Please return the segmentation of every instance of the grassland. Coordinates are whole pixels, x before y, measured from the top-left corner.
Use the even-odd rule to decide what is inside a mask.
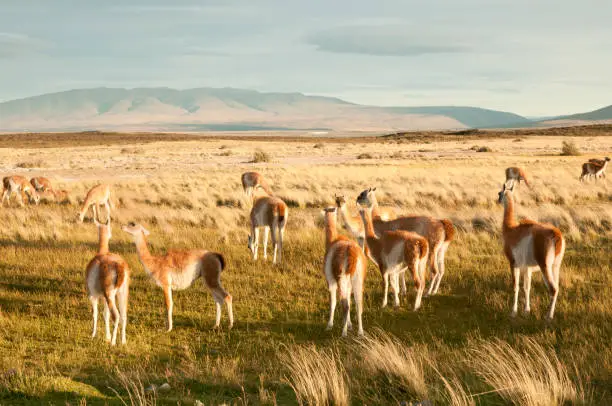
[[[436,404],[612,404],[612,275],[612,181],[580,184],[580,164],[588,158],[612,155],[612,130],[584,129],[570,134],[584,156],[558,156],[566,133],[539,134],[515,132],[457,136],[404,136],[333,139],[176,137],[170,139],[125,136],[105,139],[103,134],[82,135],[81,141],[49,140],[40,135],[13,136],[0,147],[3,174],[44,175],[71,193],[70,203],[57,204],[43,200],[41,205],[0,209],[0,404],[130,404],[130,393],[134,404],[249,404],[294,404],[300,401],[363,404],[396,404],[429,400]],[[334,194],[344,193],[351,200],[367,186],[378,186],[380,203],[397,207],[400,213],[421,213],[451,218],[459,231],[447,254],[447,270],[439,295],[425,300],[420,312],[410,311],[411,290],[399,309],[381,309],[381,278],[376,268],[370,264],[365,293],[365,340],[341,339],[339,328],[325,332],[328,297],[322,270],[323,242],[321,208],[332,204]],[[531,315],[510,318],[511,276],[501,252],[500,230],[502,210],[495,202],[505,167],[519,164],[532,176],[533,190],[521,186],[519,215],[559,225],[568,242],[555,321],[543,320],[548,301],[540,276],[534,277]],[[117,204],[110,249],[124,256],[132,268],[127,346],[110,348],[100,336],[90,339],[91,310],[85,293],[84,268],[97,249],[95,225],[75,223],[79,203],[87,189],[98,182],[112,183]],[[150,244],[155,253],[171,247],[202,247],[223,252],[229,264],[222,278],[235,303],[236,327],[214,331],[214,303],[201,282],[175,295],[175,330],[166,334],[162,292],[147,277],[137,259],[132,241],[118,226],[129,221],[140,222],[151,230]],[[266,176],[276,193],[290,204],[285,261],[281,266],[251,261],[247,247],[247,205],[238,182],[244,170],[258,170]],[[144,386],[169,382],[171,390],[138,400]],[[272,162],[250,164],[255,150],[268,151]],[[475,152],[485,146],[493,152]],[[365,152],[372,158],[356,159]]]

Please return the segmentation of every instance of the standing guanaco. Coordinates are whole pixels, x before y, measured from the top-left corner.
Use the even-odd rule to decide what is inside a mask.
[[[559,291],[559,282],[560,270],[565,250],[565,241],[559,229],[549,224],[540,223],[530,220],[523,220],[516,223],[513,194],[514,182],[510,180],[509,184],[504,184],[498,195],[498,203],[504,203],[504,212],[502,232],[504,244],[504,252],[509,262],[514,282],[514,300],[512,310],[512,316],[516,316],[518,309],[518,303],[520,274],[523,273],[524,280],[525,306],[525,313],[530,312],[530,293],[532,272],[540,270],[552,301],[548,311],[547,319],[552,320]]]
[[[343,236],[338,235],[336,223],[336,207],[325,208],[325,232],[326,250],[324,258],[324,272],[328,285],[330,296],[330,315],[326,330],[332,330],[336,303],[336,294],[339,289],[344,318],[341,336],[346,336],[348,328],[352,328],[350,317],[350,297],[352,291],[357,313],[358,335],[363,335],[362,317],[363,297],[363,290],[367,265],[367,260],[361,248],[354,242]]]
[[[191,286],[198,278],[202,278],[205,285],[211,293],[216,305],[216,315],[215,328],[219,328],[223,303],[226,303],[229,320],[229,327],[233,327],[233,311],[231,295],[225,291],[221,283],[221,275],[226,263],[224,257],[219,253],[201,249],[193,250],[178,250],[168,251],[166,255],[160,256],[153,256],[148,249],[146,238],[150,233],[143,226],[131,222],[127,225],[122,227],[123,231],[132,235],[140,261],[146,272],[164,292],[167,313],[168,333],[173,327],[173,305],[172,290],[183,290]]]
[[[246,172],[242,174],[241,178],[243,189],[246,195],[250,198],[253,196],[255,189],[260,188],[264,190],[271,197],[273,194],[267,182],[261,174],[257,172]]]
[[[273,256],[273,263],[277,263],[277,254],[278,256],[278,261],[281,262],[282,256],[284,233],[285,228],[288,217],[288,207],[280,198],[268,196],[258,198],[254,203],[250,214],[251,228],[251,232],[248,238],[248,247],[251,251],[253,255],[253,259],[257,261],[259,242],[259,229],[263,228],[264,232],[263,239],[264,259],[267,259],[267,246],[269,233],[271,235],[274,253]]]
[[[92,207],[93,217],[99,219],[100,209],[100,205],[105,205],[107,212],[107,218],[110,222],[111,212],[111,208],[114,208],[111,198],[111,189],[109,185],[105,184],[100,184],[91,188],[86,195],[85,200],[78,216],[81,223],[82,223],[89,207]]]
[[[121,343],[126,344],[126,334],[127,312],[130,272],[128,265],[121,256],[109,252],[109,241],[112,235],[110,221],[106,224],[101,224],[94,218],[99,234],[99,247],[97,255],[88,263],[86,270],[86,281],[89,298],[91,302],[93,311],[93,327],[92,338],[96,337],[98,313],[98,302],[101,297],[104,304],[105,338],[112,345],[116,345],[117,330],[121,318]],[[109,327],[111,315],[114,323],[112,338]]]
[[[23,199],[23,194],[27,195],[29,202],[34,201],[37,205],[40,199],[39,195],[25,177],[18,175],[3,177],[3,185],[2,206],[5,200],[10,203],[10,197],[15,193],[18,197],[20,206],[24,206]]]
[[[505,171],[506,178],[506,182],[510,181],[511,180],[518,182],[520,184],[521,181],[524,181],[527,186],[531,187],[526,174],[524,170],[522,168],[518,167],[508,167]]]
[[[378,266],[384,282],[383,308],[387,305],[388,290],[390,277],[394,295],[394,305],[399,307],[399,277],[409,269],[412,275],[417,293],[414,304],[414,311],[420,309],[422,297],[425,287],[425,274],[429,249],[429,245],[426,239],[416,233],[401,230],[393,231],[382,231],[379,238],[376,233],[372,221],[372,205],[360,208],[360,213],[366,232],[366,242],[372,259]]]
[[[606,178],[605,171],[610,160],[607,156],[604,160],[595,159],[591,159],[587,162],[583,164],[582,168],[582,172],[580,178],[580,182],[593,176],[596,180],[601,177]]]
[[[429,246],[429,267],[432,273],[432,279],[428,290],[426,296],[432,295],[437,293],[442,278],[445,272],[445,254],[450,244],[454,237],[455,231],[452,222],[448,219],[443,219],[439,220],[428,216],[402,216],[390,221],[383,221],[377,214],[377,203],[375,193],[376,188],[370,188],[361,192],[357,199],[357,204],[371,209],[373,226],[376,234],[380,236],[384,231],[401,230],[415,232],[427,239]],[[406,293],[405,280],[402,274],[402,292]]]

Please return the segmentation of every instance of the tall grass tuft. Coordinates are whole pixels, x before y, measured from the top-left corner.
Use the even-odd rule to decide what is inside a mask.
[[[530,406],[545,406],[560,405],[570,402],[574,404],[584,403],[585,394],[581,385],[575,385],[572,381],[565,366],[560,362],[553,349],[546,349],[534,340],[527,337],[522,344],[522,351],[512,348],[507,342],[499,340],[483,343],[471,351],[473,368],[501,397],[512,404]]]
[[[349,391],[347,375],[336,351],[330,350],[319,350],[313,345],[311,346],[294,346],[288,349],[281,356],[281,361],[289,371],[289,376],[285,378],[293,390],[300,405],[348,405],[350,396]]]
[[[372,372],[384,375],[392,384],[392,386],[399,385],[406,391],[424,400],[430,394],[425,380],[424,363],[425,355],[419,351],[409,347],[382,331],[378,331],[372,335],[367,336],[357,341],[357,344],[364,362],[364,367]]]
[[[124,390],[127,394],[128,398],[124,399],[115,389],[111,388],[111,389],[125,406],[155,406],[157,403],[157,396],[155,391],[147,392],[144,387],[142,380],[139,373],[136,373],[129,375],[118,369],[116,371],[116,380],[118,383]]]

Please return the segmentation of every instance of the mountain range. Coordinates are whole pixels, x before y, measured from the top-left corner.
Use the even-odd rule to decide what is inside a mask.
[[[296,129],[305,130],[354,130],[363,131],[406,130],[437,130],[450,129],[533,126],[535,122],[517,114],[472,107],[438,106],[416,107],[382,107],[354,104],[337,98],[305,95],[300,93],[268,93],[232,88],[202,88],[183,90],[164,88],[92,88],[53,93],[0,103],[0,131],[70,131],[93,130],[139,131],[266,130]],[[612,119],[612,106],[589,113],[564,117],[565,120],[601,120]]]

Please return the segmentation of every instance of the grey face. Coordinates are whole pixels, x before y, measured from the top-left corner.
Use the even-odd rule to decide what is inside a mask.
[[[357,204],[364,206],[370,206],[371,202],[369,198],[369,194],[377,189],[375,188],[369,188],[361,192],[357,198]]]
[[[250,251],[254,253],[254,248],[253,239],[251,235],[249,235],[248,238],[248,247]]]
[[[498,194],[498,202],[499,204],[503,203],[503,200],[505,195],[505,191],[507,190],[512,191],[514,186],[514,183],[512,183],[510,187],[507,187],[505,183],[502,187],[502,189]]]

